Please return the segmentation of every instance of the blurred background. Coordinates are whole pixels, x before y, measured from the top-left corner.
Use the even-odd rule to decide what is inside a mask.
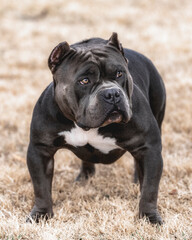
[[[0,209],[1,217],[5,219],[4,223],[0,224],[0,229],[8,234],[8,228],[12,227],[14,234],[18,235],[22,228],[23,219],[30,209],[33,201],[32,188],[25,161],[29,137],[29,129],[33,107],[41,93],[52,80],[51,74],[47,66],[47,60],[51,51],[59,42],[66,41],[70,44],[92,37],[100,37],[106,39],[110,37],[112,32],[117,32],[121,43],[124,47],[133,49],[142,53],[151,59],[163,77],[167,91],[167,107],[165,120],[163,126],[163,141],[164,171],[160,191],[160,199],[161,213],[169,224],[160,234],[165,239],[170,236],[181,238],[182,231],[187,240],[192,230],[190,224],[192,189],[191,180],[192,166],[191,162],[192,156],[192,41],[192,0],[179,0],[175,1],[167,0],[158,1],[154,0],[105,0],[80,0],[57,0],[53,1],[45,0],[29,1],[0,0],[0,117],[0,204],[4,208]],[[77,174],[81,162],[69,152],[64,151],[56,155],[56,169],[57,176],[54,185],[54,201],[58,203],[62,198],[57,193],[59,188],[65,187],[66,191],[70,192],[71,183]],[[108,181],[112,173],[119,186],[124,184],[124,176],[128,173],[127,180],[132,181],[133,162],[128,154],[116,163],[118,171],[113,173],[113,166],[98,166],[98,174],[95,180],[95,184],[101,187],[96,191],[102,194],[106,185],[100,186],[101,182]],[[105,229],[105,239],[112,239],[114,235],[109,230]],[[124,228],[131,232],[127,223],[120,220],[122,224],[117,234]],[[152,230],[147,229],[143,236],[149,237]],[[114,190],[111,194],[115,202],[117,197]],[[19,225],[18,230],[12,224],[16,221]],[[130,191],[135,191],[134,185],[129,185]],[[61,177],[67,181],[62,185],[60,181]],[[132,204],[132,197],[129,198],[127,205]],[[98,236],[98,232],[95,228],[93,236]],[[129,222],[134,224],[134,218],[130,217]],[[77,191],[78,187],[74,185],[73,192]],[[133,216],[137,216],[133,209]],[[102,225],[102,218],[98,219]],[[105,176],[109,177],[105,181]],[[15,221],[11,221],[16,216]],[[88,234],[86,239],[90,239]],[[13,211],[16,215],[12,215]],[[65,234],[69,233],[65,230]]]

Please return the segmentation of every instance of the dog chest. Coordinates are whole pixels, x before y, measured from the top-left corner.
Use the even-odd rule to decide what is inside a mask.
[[[105,137],[99,134],[97,128],[93,129],[88,130],[90,131],[85,131],[79,127],[77,125],[74,129],[73,127],[70,131],[65,131],[58,133],[59,136],[63,136],[67,144],[71,145],[75,147],[81,147],[87,145],[85,144],[89,144],[100,151],[101,152],[105,154],[107,154],[112,150],[119,148],[121,148],[120,147],[116,145],[116,140],[115,138]]]

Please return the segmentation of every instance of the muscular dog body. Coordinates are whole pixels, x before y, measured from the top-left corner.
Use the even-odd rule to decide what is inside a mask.
[[[53,76],[53,82],[45,90],[40,97],[34,109],[31,128],[30,142],[27,157],[27,163],[34,187],[35,199],[35,204],[31,212],[31,217],[37,221],[39,217],[44,216],[49,217],[53,216],[51,191],[54,163],[54,155],[57,150],[63,148],[69,149],[82,160],[82,167],[78,179],[87,178],[95,172],[94,163],[110,164],[117,160],[128,150],[134,158],[141,191],[141,197],[139,207],[139,217],[147,216],[152,223],[163,223],[157,209],[157,200],[159,183],[161,176],[163,165],[161,153],[161,126],[164,115],[166,98],[164,85],[158,72],[150,60],[135,51],[123,49],[117,38],[117,34],[113,33],[109,40],[95,38],[80,42],[70,46],[64,42],[55,47],[49,57],[48,64]]]

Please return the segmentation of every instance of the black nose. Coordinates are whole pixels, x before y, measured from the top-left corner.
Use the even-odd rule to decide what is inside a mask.
[[[103,94],[104,98],[105,101],[112,104],[117,103],[120,101],[120,90],[115,88],[109,88],[111,89],[106,89]]]

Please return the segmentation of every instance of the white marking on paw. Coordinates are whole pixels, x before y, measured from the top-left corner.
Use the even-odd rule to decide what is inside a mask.
[[[67,143],[75,147],[79,147],[84,146],[87,144],[89,144],[100,151],[105,154],[109,153],[110,151],[115,149],[120,148],[120,147],[116,145],[116,141],[115,138],[105,137],[99,134],[97,128],[91,129],[89,131],[85,131],[81,128],[76,125],[76,127],[71,129],[70,131],[64,131],[57,134],[60,136],[64,136]]]

